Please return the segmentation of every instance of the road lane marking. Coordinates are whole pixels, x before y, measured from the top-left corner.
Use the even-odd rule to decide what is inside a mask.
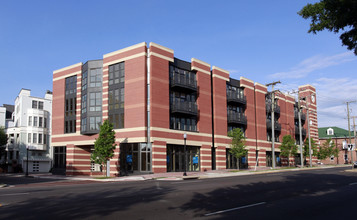
[[[12,194],[4,194],[0,195],[1,196],[11,196],[22,195],[26,195],[30,193],[14,193]]]
[[[190,183],[198,182],[202,182],[202,180],[195,180],[197,181],[190,180],[187,180],[179,182],[174,182],[170,184],[177,184]]]
[[[261,203],[257,203],[244,206],[233,208],[219,211],[211,213],[205,214],[205,216],[209,216],[223,213],[237,210],[251,207],[265,204],[267,202],[259,202]]]
[[[348,185],[356,185],[357,183],[357,182],[353,182],[355,183],[351,183]]]

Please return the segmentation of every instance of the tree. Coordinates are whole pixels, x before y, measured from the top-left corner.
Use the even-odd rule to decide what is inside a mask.
[[[297,147],[295,143],[295,140],[290,136],[292,135],[286,135],[284,136],[283,137],[283,141],[280,147],[281,153],[280,151],[280,156],[283,157],[287,157],[288,159],[288,164],[290,168],[290,159],[289,159],[291,155],[295,155],[297,152]]]
[[[232,148],[228,151],[237,159],[238,170],[239,168],[239,162],[240,158],[246,155],[248,151],[249,150],[245,149],[245,138],[244,134],[241,129],[237,128],[236,128],[228,132],[228,136],[232,138],[231,147]]]
[[[313,4],[308,4],[304,6],[302,10],[297,13],[305,19],[311,18],[310,30],[307,32],[315,34],[319,31],[326,29],[332,32],[337,33],[344,31],[340,36],[343,45],[347,46],[348,50],[353,50],[355,55],[357,55],[357,0],[321,0],[320,2]],[[345,31],[345,29],[349,29]]]
[[[309,153],[309,139],[307,138],[304,143],[303,155],[306,161],[307,156],[308,158],[310,154]],[[317,156],[318,151],[317,150],[317,145],[314,139],[310,138],[311,142],[312,157],[313,156]]]
[[[329,157],[333,156],[338,158],[339,150],[335,145],[331,138],[324,142],[323,144],[320,148],[317,154],[317,156],[319,160],[323,160]]]
[[[92,152],[91,159],[93,161],[97,164],[104,165],[105,171],[106,169],[106,162],[114,156],[114,151],[116,147],[115,140],[115,133],[113,129],[113,124],[111,123],[107,120],[106,119],[100,127],[100,131],[99,136],[96,140],[94,144],[94,151]]]
[[[7,144],[8,138],[3,127],[0,127],[0,160],[2,156],[5,152],[5,147],[6,147],[5,145]]]

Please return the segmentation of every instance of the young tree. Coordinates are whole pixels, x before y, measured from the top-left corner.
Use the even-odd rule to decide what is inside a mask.
[[[337,157],[338,157],[339,150],[338,149],[335,145],[331,138],[329,139],[321,145],[319,150],[317,154],[318,159],[321,160],[327,159],[327,158],[332,156]]]
[[[307,32],[316,34],[316,32],[326,29],[332,32],[337,33],[344,31],[340,36],[343,45],[347,46],[348,50],[353,50],[355,55],[357,55],[357,0],[321,0],[320,2],[313,4],[307,4],[302,10],[297,13],[305,19],[311,18],[310,30]]]
[[[94,151],[92,152],[91,159],[93,161],[97,164],[104,165],[105,173],[106,173],[106,162],[114,156],[114,151],[116,146],[115,141],[115,133],[113,129],[113,124],[111,123],[107,120],[106,119],[100,127],[100,131],[99,136],[96,140],[94,144]]]
[[[228,132],[228,136],[232,138],[231,147],[232,148],[228,151],[237,159],[238,170],[239,168],[239,162],[240,158],[246,155],[248,151],[249,150],[245,149],[245,137],[243,132],[238,128],[236,128]]]
[[[5,147],[6,143],[7,145],[8,138],[3,127],[0,127],[0,160],[2,156],[5,152],[6,145]]]
[[[288,159],[288,164],[290,168],[290,159],[289,159],[291,155],[295,155],[297,152],[297,147],[295,143],[295,140],[290,136],[292,135],[286,135],[284,136],[283,137],[283,141],[280,147],[281,153],[280,151],[280,156],[289,158]]]
[[[305,159],[304,159],[306,162],[306,158],[309,157],[310,153],[309,155],[309,139],[307,138],[304,143],[303,155]],[[311,143],[312,156],[317,156],[318,151],[317,150],[317,145],[315,141],[311,138],[310,137]]]

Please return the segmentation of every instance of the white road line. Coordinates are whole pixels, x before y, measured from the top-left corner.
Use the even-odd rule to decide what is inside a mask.
[[[355,183],[351,183],[348,185],[356,185],[357,183],[357,182],[353,182]]]
[[[178,184],[191,183],[198,182],[202,182],[202,180],[198,180],[194,181],[190,180],[187,180],[179,182],[174,182],[170,184]]]
[[[261,203],[252,204],[244,206],[234,208],[225,210],[223,210],[211,213],[205,214],[205,216],[209,216],[223,213],[232,211],[242,209],[251,207],[265,204],[267,202],[259,202]]]
[[[30,193],[14,193],[12,194],[4,194],[0,195],[1,196],[11,196],[22,195],[26,195]]]

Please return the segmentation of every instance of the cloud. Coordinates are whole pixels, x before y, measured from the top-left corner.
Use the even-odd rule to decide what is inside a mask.
[[[346,129],[348,128],[347,117],[347,110],[346,101],[353,101],[357,100],[357,79],[350,78],[346,77],[347,78],[321,78],[317,79],[314,85],[317,91],[317,99],[318,121],[319,127],[337,126]],[[357,115],[357,103],[351,103],[349,107],[350,108],[351,116]]]
[[[290,78],[293,79],[297,79],[305,77],[310,73],[316,70],[323,69],[332,66],[338,65],[347,62],[351,61],[356,60],[356,58],[353,53],[354,52],[348,52],[342,53],[331,56],[327,56],[317,55],[306,59],[290,69],[289,71],[283,72],[279,72],[269,75],[271,78],[286,79]]]

